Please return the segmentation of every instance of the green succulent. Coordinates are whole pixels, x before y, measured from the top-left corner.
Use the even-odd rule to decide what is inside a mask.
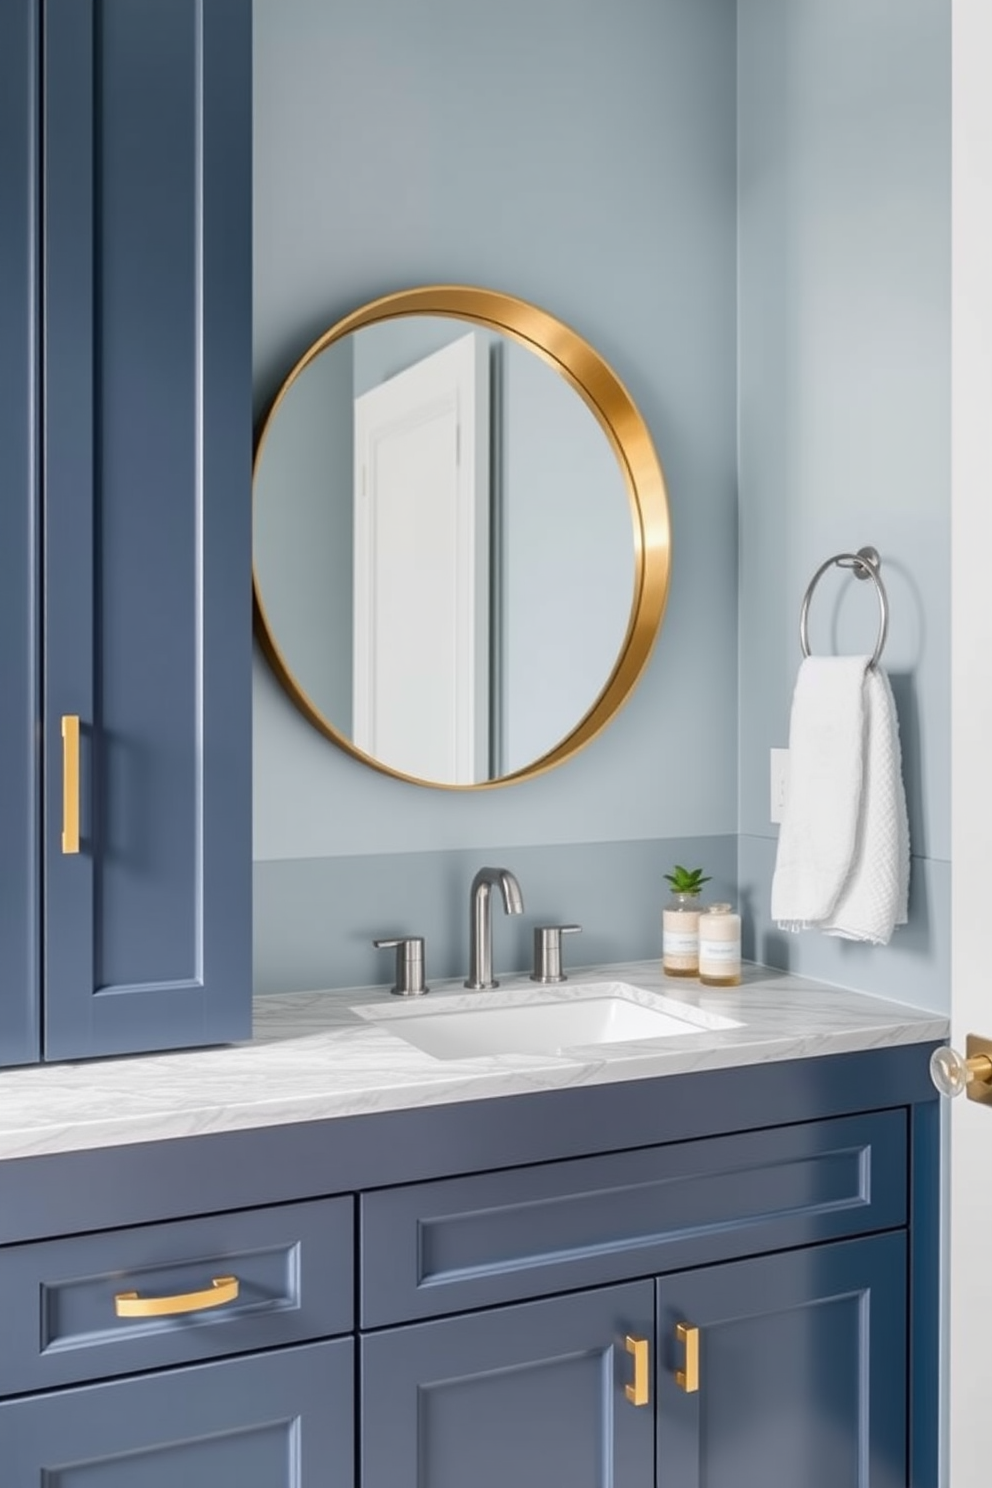
[[[690,870],[675,864],[673,872],[663,875],[675,893],[684,894],[696,894],[700,892],[704,884],[710,881],[710,876],[704,875],[701,867]]]

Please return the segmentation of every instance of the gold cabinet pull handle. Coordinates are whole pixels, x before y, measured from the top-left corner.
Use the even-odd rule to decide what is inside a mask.
[[[160,1297],[142,1297],[136,1292],[123,1292],[115,1295],[115,1312],[118,1317],[142,1317],[170,1316],[202,1311],[218,1307],[236,1299],[239,1294],[239,1280],[235,1276],[214,1277],[209,1288],[201,1291]]]
[[[78,715],[63,715],[61,721],[61,731],[63,743],[63,807],[62,852],[67,855],[78,854],[80,850],[80,772],[79,754],[80,720]]]
[[[696,1393],[699,1389],[699,1343],[700,1329],[684,1323],[677,1323],[675,1331],[677,1340],[685,1346],[685,1369],[675,1371],[675,1380],[679,1387],[687,1393]]]
[[[649,1402],[649,1340],[627,1336],[625,1342],[626,1351],[634,1356],[634,1374],[633,1383],[625,1385],[625,1394],[628,1401],[635,1406],[646,1406]]]

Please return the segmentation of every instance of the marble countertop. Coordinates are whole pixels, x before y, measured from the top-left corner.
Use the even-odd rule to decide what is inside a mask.
[[[468,993],[457,983],[436,986],[425,1000],[398,999],[379,988],[264,996],[255,1001],[255,1036],[251,1042],[218,1048],[0,1071],[0,1160],[456,1102],[946,1039],[946,1017],[764,968],[747,965],[740,987],[720,990],[664,977],[655,961],[570,972],[570,980],[556,987],[539,987],[522,977],[504,976],[499,992]],[[608,1044],[551,1054],[507,1054],[442,1060],[411,1045],[390,1028],[419,1013],[511,1004],[527,999],[556,1001],[582,995],[581,984],[612,982],[628,984],[627,999],[647,1007],[681,1009],[698,1024],[696,1030],[647,1041]]]

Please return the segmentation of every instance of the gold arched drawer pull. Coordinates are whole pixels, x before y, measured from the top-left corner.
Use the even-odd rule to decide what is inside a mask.
[[[675,1379],[678,1386],[687,1393],[696,1393],[699,1389],[699,1328],[683,1323],[678,1323],[675,1330],[677,1340],[685,1346],[685,1369],[675,1371]]]
[[[626,1351],[634,1356],[634,1383],[625,1385],[625,1395],[628,1401],[635,1406],[643,1406],[649,1404],[649,1339],[636,1339],[627,1335],[625,1342]]]
[[[118,1317],[141,1317],[171,1316],[202,1311],[218,1307],[236,1299],[239,1294],[239,1280],[235,1276],[214,1277],[209,1288],[201,1291],[160,1297],[142,1297],[136,1292],[124,1292],[115,1295],[115,1312]]]

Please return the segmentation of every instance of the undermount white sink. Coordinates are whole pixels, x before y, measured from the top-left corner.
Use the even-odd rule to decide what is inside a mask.
[[[644,1041],[713,1029],[729,1029],[741,1026],[735,1020],[644,994],[624,983],[577,984],[549,999],[536,992],[473,993],[467,1006],[464,995],[394,1010],[360,1010],[395,1035],[437,1059],[448,1060],[512,1054],[555,1054],[590,1046]]]

